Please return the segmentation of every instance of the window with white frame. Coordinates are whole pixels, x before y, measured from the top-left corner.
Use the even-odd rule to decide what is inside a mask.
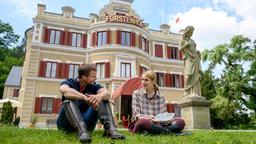
[[[97,35],[97,44],[98,46],[102,45],[106,45],[107,41],[107,35],[106,31],[101,31],[103,32],[98,32]]]
[[[131,76],[131,63],[129,63],[121,62],[121,66],[120,69],[121,67],[120,72],[120,77],[130,78]]]
[[[181,76],[178,74],[172,74],[173,79],[172,77],[173,81],[174,86],[173,84],[173,86],[177,88],[181,88],[182,84],[181,83]]]
[[[78,71],[79,65],[77,64],[69,64],[69,78],[77,78],[78,76]]]
[[[51,114],[53,111],[53,98],[49,98],[43,97],[42,100],[41,109],[41,113]]]
[[[175,59],[179,60],[180,58],[179,51],[177,47],[167,46],[167,58],[170,59]]]
[[[60,44],[60,31],[58,30],[50,30],[50,43],[53,44]]]
[[[178,48],[174,47],[172,47],[171,51],[172,51],[171,55],[172,53],[171,58],[174,59],[178,59],[178,52],[179,54]]]
[[[56,78],[57,63],[55,62],[46,62],[46,70],[45,77],[50,78]]]
[[[131,38],[131,33],[129,32],[122,31],[121,34],[121,45],[126,46],[130,46],[131,44],[131,40],[130,42]]]
[[[105,63],[96,63],[96,70],[97,68],[96,78],[105,78]]]
[[[141,41],[142,47],[142,48],[145,52],[146,48],[146,40],[143,36],[141,39],[142,43]]]
[[[75,47],[81,47],[81,44],[82,34],[76,33],[72,33],[72,46]]]
[[[156,73],[157,77],[157,82],[158,86],[162,87],[163,85],[164,87],[164,73]]]

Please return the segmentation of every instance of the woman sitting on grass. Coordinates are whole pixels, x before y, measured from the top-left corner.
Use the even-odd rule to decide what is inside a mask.
[[[132,109],[133,113],[132,122],[129,126],[129,131],[135,133],[143,133],[145,132],[151,134],[169,134],[178,133],[182,131],[185,125],[185,124],[184,120],[180,119],[173,120],[168,123],[161,122],[161,121],[155,118],[156,115],[161,113],[165,113],[167,111],[166,108],[165,100],[164,96],[161,95],[157,84],[156,83],[156,74],[152,71],[146,71],[142,76],[142,80],[143,88],[134,91],[132,101]]]

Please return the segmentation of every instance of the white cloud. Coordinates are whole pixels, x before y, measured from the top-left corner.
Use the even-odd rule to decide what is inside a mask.
[[[11,16],[21,16],[25,18],[31,19],[32,17],[36,15],[37,7],[37,3],[41,3],[42,0],[21,0],[23,1],[17,0],[2,0],[1,3],[1,5],[12,6],[13,10],[8,13]]]
[[[236,18],[234,17],[229,17],[226,12],[222,11],[215,11],[211,8],[207,8],[203,9],[201,8],[195,7],[184,13],[179,13],[174,16],[171,20],[169,24],[173,26],[173,30],[177,32],[181,29],[183,29],[188,25],[193,25],[195,29],[194,33],[193,38],[197,43],[197,48],[200,50],[208,49],[214,47],[215,45],[223,43],[227,41],[235,34],[237,25]],[[180,20],[176,25],[174,22],[177,17],[179,16]]]
[[[219,44],[226,43],[235,35],[240,34],[250,37],[253,41],[255,39],[256,23],[256,19],[253,15],[253,9],[252,9],[248,10],[244,7],[249,5],[244,2],[233,2],[233,0],[215,0],[213,3],[216,5],[220,4],[220,1],[226,1],[228,6],[234,10],[236,14],[243,18],[239,18],[235,15],[229,15],[228,11],[220,10],[215,10],[212,8],[203,8],[195,7],[183,13],[178,13],[170,17],[170,24],[173,28],[173,31],[177,32],[181,29],[184,29],[187,25],[191,25],[195,27],[195,31],[193,37],[193,38],[197,43],[197,47],[199,50],[210,49]],[[178,24],[175,23],[175,19],[179,16],[180,20]],[[238,5],[239,3],[241,8],[240,10]]]
[[[228,5],[229,7],[235,11],[237,15],[241,16],[247,19],[248,18],[255,18],[255,14],[256,2],[255,0],[242,0],[244,1],[238,0],[214,0],[216,1],[215,5],[224,4]]]

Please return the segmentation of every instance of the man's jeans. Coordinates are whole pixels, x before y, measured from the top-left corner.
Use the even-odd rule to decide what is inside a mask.
[[[89,131],[93,131],[95,128],[98,120],[98,116],[97,111],[95,111],[92,107],[88,107],[86,111],[82,113],[81,112],[83,119],[83,120],[87,126],[87,130]],[[75,132],[75,130],[71,125],[68,120],[65,113],[64,107],[62,106],[61,110],[57,119],[57,125],[58,129],[61,129],[68,132]]]

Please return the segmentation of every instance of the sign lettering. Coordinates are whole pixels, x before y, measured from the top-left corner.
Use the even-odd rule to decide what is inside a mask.
[[[141,27],[143,27],[143,23],[142,20],[140,20],[136,18],[132,17],[134,16],[130,16],[114,15],[110,15],[106,16],[106,22],[110,22],[123,23],[131,24]]]

